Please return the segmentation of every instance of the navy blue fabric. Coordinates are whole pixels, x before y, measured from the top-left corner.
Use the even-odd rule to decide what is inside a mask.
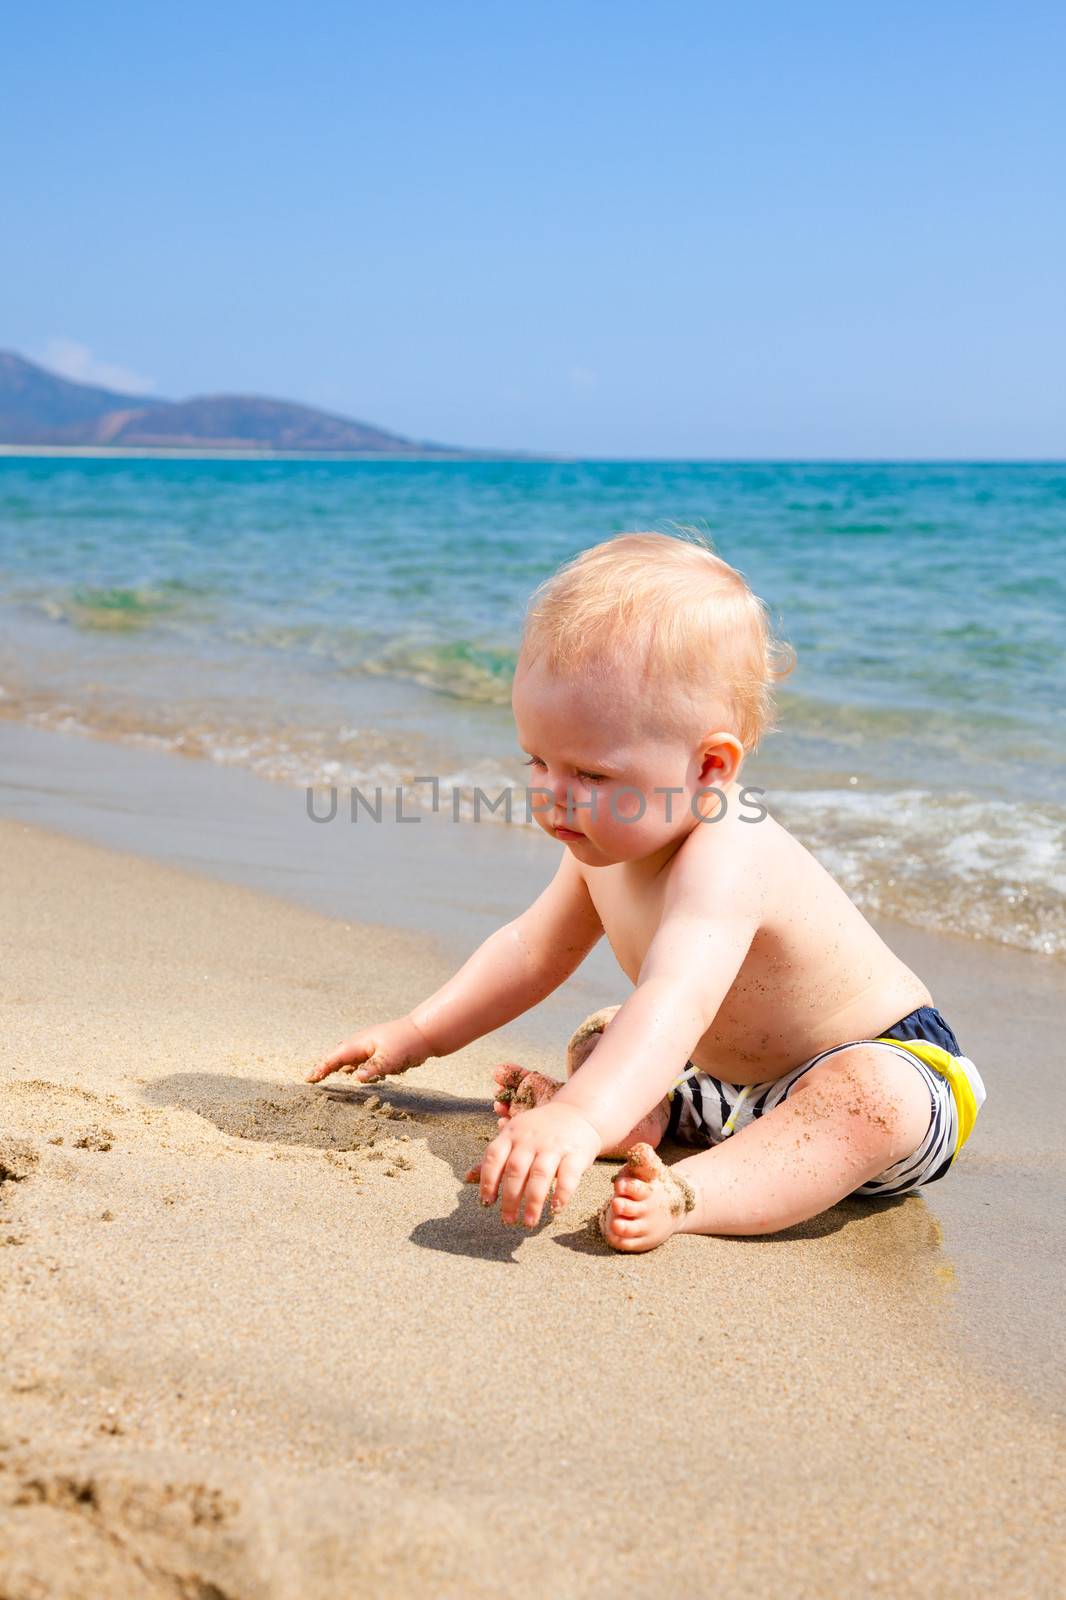
[[[684,1101],[680,1094],[674,1093],[669,1102],[669,1110],[668,1121],[664,1136],[676,1142],[679,1138],[680,1121],[684,1108]],[[699,1080],[693,1080],[693,1091],[694,1097],[699,1090]],[[686,1063],[686,1067],[693,1065],[691,1061]]]
[[[884,1035],[903,1040],[925,1040],[938,1046],[956,1057],[964,1054],[955,1034],[937,1008],[930,1006],[921,1006],[884,1031]]]

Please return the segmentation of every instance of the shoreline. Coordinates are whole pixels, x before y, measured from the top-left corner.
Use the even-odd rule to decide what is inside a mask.
[[[88,731],[68,732],[0,719],[0,819],[23,821],[284,897],[324,914],[349,919],[356,892],[375,904],[379,922],[454,942],[455,935],[478,941],[541,891],[551,877],[558,856],[538,828],[452,820],[443,805],[438,816],[420,812],[416,837],[383,806],[383,822],[309,821],[305,790],[263,777],[253,770],[118,741]],[[1066,995],[1066,964],[1061,957],[945,929],[927,929],[892,916],[864,913],[888,943],[951,951],[953,962],[1021,960],[1020,972],[1031,973]],[[595,984],[629,985],[608,951],[595,950],[570,983],[591,972]],[[479,899],[466,895],[460,859],[484,889]],[[414,837],[421,853],[416,863],[410,852]],[[326,807],[316,786],[318,811]]]
[[[213,834],[213,819],[243,812],[257,833],[272,831],[283,854],[294,850],[300,871],[283,873],[283,894],[309,871],[317,886],[312,904],[336,915],[347,914],[344,902],[328,890],[336,871],[325,865],[329,853],[351,870],[366,866],[380,899],[387,899],[387,874],[375,867],[375,853],[356,844],[374,826],[386,860],[404,869],[410,828],[394,824],[394,783],[403,770],[360,780],[365,795],[378,783],[384,796],[384,820],[374,825],[363,810],[362,828],[340,813],[315,827],[306,820],[308,793],[321,819],[330,812],[330,796],[354,795],[360,786],[342,774],[326,782],[314,768],[299,782],[294,771],[269,772],[222,747],[209,747],[200,730],[188,750],[154,737],[84,726],[52,725],[0,714],[0,815],[38,821],[106,843],[132,843],[144,853],[198,866],[206,857],[226,876],[226,862],[244,843],[232,833]],[[946,836],[934,809],[924,822],[915,808],[921,800],[938,806],[937,795],[901,789],[894,802],[904,810],[892,819],[893,794],[853,777],[830,790],[807,790],[798,771],[780,771],[755,759],[751,780],[779,821],[815,853],[874,925],[932,936],[979,951],[1037,955],[1066,979],[1066,957],[1061,946],[1061,894],[1051,881],[1029,899],[1038,846],[1051,846],[1052,824],[1028,842],[1029,858],[1016,862],[1017,888],[1007,895],[1004,881],[952,879],[948,858],[923,854]],[[448,833],[455,852],[466,851],[521,893],[544,884],[524,870],[515,881],[516,862],[539,861],[539,873],[552,874],[540,830],[519,818],[511,827],[485,813],[480,827],[468,816],[475,783],[492,799],[515,782],[504,761],[493,767],[486,753],[497,746],[480,727],[465,769],[449,748],[428,752],[407,771],[441,772],[443,802],[436,817],[427,808],[427,779],[408,779],[403,804],[435,838],[425,858],[440,883]],[[427,721],[412,685],[398,685],[389,699],[389,713],[411,735]],[[160,824],[171,799],[181,810],[181,837],[191,854],[179,854]],[[890,826],[889,849],[856,856],[865,839]],[[262,876],[236,879],[271,888],[280,876],[276,865],[261,860]],[[993,826],[987,817],[959,813],[961,827]],[[447,796],[464,798],[460,815],[448,816]],[[418,925],[418,917],[390,916],[397,925]],[[126,814],[126,829],[115,830],[114,811]],[[307,848],[315,831],[323,838],[317,851]],[[843,808],[831,827],[827,806]],[[1000,860],[1008,841],[999,837]],[[995,926],[999,939],[982,931]],[[908,829],[914,830],[907,860]]]
[[[402,1009],[455,967],[435,936],[335,918],[264,892],[18,821],[0,820],[6,1025],[0,1045],[1,1322],[8,1338],[0,1453],[0,1587],[170,1597],[177,1581],[270,1600],[395,1595],[605,1596],[628,1584],[699,1593],[710,1562],[735,1594],[899,1593],[898,1539],[906,1527],[907,1583],[943,1595],[1051,1593],[1063,1554],[1058,1486],[1064,1432],[1057,1328],[1041,1321],[1041,1295],[1058,1300],[1046,1265],[1062,1255],[1048,1185],[1062,1182],[1055,990],[1021,979],[1038,957],[943,961],[931,992],[967,1038],[955,999],[969,993],[969,1025],[983,1028],[991,1098],[957,1173],[920,1194],[880,1208],[853,1201],[771,1240],[676,1239],[647,1257],[620,1257],[591,1241],[584,1224],[606,1193],[614,1163],[597,1162],[566,1211],[534,1232],[502,1228],[460,1176],[491,1132],[490,1067],[505,1051],[549,1071],[581,1010],[568,984],[548,1041],[515,1024],[455,1055],[366,1090],[342,1078],[312,1089],[300,1070],[353,1026]],[[677,1475],[648,1472],[649,1462],[683,1460],[689,1480],[712,1487],[715,1515],[685,1522],[676,1539],[650,1538],[622,1514],[637,1480],[650,1525],[677,1524]],[[525,1484],[538,1509],[514,1539],[514,1497]],[[1025,1008],[1027,1079],[1005,1080],[1018,1060],[1018,1008]],[[451,898],[477,903],[468,862]]]

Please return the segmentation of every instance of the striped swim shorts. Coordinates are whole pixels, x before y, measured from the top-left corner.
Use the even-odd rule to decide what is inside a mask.
[[[688,1144],[715,1145],[785,1100],[807,1072],[837,1052],[854,1044],[879,1044],[901,1056],[920,1074],[930,1093],[931,1118],[921,1145],[913,1152],[853,1192],[860,1196],[900,1195],[944,1176],[968,1137],[987,1094],[976,1066],[963,1052],[952,1029],[935,1007],[922,1005],[875,1039],[855,1040],[824,1050],[779,1078],[759,1084],[740,1086],[721,1081],[689,1064],[669,1092],[670,1114],[666,1136]]]

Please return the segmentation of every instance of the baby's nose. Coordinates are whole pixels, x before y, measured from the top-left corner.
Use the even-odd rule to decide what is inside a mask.
[[[576,794],[573,779],[559,778],[549,785],[556,805],[561,808],[566,809],[568,795]]]
[[[555,802],[555,811],[560,814],[554,820],[561,823],[567,814],[567,802],[570,802],[570,808],[572,812],[575,807],[578,796],[572,786],[567,784],[557,784],[552,791]]]

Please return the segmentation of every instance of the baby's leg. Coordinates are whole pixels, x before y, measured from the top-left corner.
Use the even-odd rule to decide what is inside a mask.
[[[930,1094],[920,1074],[890,1050],[858,1044],[840,1051],[801,1078],[788,1098],[719,1145],[665,1168],[652,1149],[635,1150],[616,1178],[613,1195],[601,1212],[600,1223],[606,1242],[621,1250],[642,1251],[661,1243],[675,1231],[740,1236],[774,1233],[821,1213],[919,1147],[930,1125]]]
[[[561,1081],[508,1062],[496,1068],[494,1074],[499,1090],[493,1107],[501,1126],[519,1111],[537,1106],[552,1098],[561,1086]],[[620,1008],[614,1005],[593,1014],[583,1022],[570,1038],[567,1053],[567,1077],[572,1076],[592,1053],[611,1019]],[[665,1099],[632,1129],[616,1148],[600,1152],[605,1158],[623,1156],[634,1144],[644,1143],[655,1149],[664,1137],[669,1117],[669,1102]]]

